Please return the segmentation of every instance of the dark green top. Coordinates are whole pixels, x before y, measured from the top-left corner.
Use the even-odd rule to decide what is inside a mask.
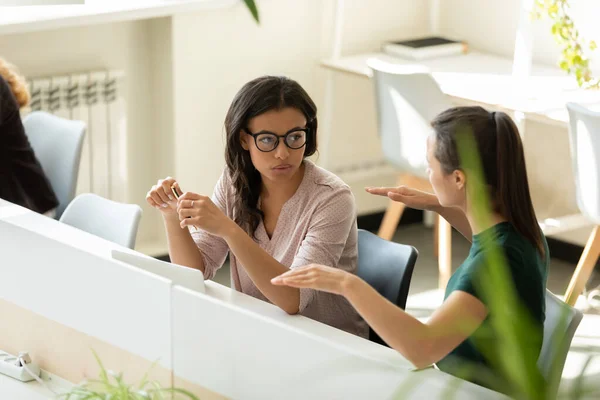
[[[476,297],[487,306],[487,302],[480,289],[478,279],[487,266],[485,246],[484,240],[494,240],[496,244],[503,252],[511,274],[516,293],[526,310],[530,313],[535,325],[534,331],[522,338],[528,348],[533,348],[539,356],[543,335],[543,324],[545,317],[545,291],[549,256],[542,258],[534,245],[517,232],[509,222],[503,222],[473,237],[473,241],[468,257],[454,273],[448,283],[445,294],[446,299],[453,291],[463,291]],[[463,342],[446,357],[436,364],[442,370],[456,375],[460,374],[461,359],[475,364],[490,367],[489,361],[479,352],[474,343],[474,336],[481,338],[478,344],[494,351],[501,351],[502,343],[498,336],[491,330],[490,319],[494,317],[493,312],[488,308],[488,315],[482,324],[474,334]],[[545,237],[543,241],[547,255],[549,254]],[[466,377],[471,380],[481,384],[471,377]]]

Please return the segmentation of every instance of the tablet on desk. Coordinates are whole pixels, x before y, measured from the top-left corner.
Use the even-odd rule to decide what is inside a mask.
[[[166,262],[148,256],[113,249],[111,253],[113,259],[124,262],[128,264],[154,274],[162,276],[170,280],[175,284],[192,290],[204,293],[205,289],[203,273],[199,270]]]

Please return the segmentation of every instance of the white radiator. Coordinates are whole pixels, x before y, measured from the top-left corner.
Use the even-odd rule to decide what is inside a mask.
[[[126,111],[123,95],[124,74],[120,71],[94,71],[92,72],[28,79],[28,83],[31,94],[30,111],[43,110],[64,118],[84,121],[87,125],[78,178],[77,194],[91,192],[116,201],[126,201],[127,168]]]

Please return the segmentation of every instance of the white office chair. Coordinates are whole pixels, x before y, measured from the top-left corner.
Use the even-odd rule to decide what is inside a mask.
[[[60,218],[60,222],[67,224],[125,247],[132,249],[134,248],[139,223],[141,216],[141,208],[135,204],[129,204],[119,203],[102,197],[95,194],[87,193],[78,196],[69,204]]]
[[[430,123],[435,116],[452,106],[431,75],[421,68],[417,69],[413,66],[390,66],[377,60],[370,60],[368,64],[373,71],[379,133],[383,152],[387,161],[399,169],[398,186],[403,185],[426,191],[433,192],[426,174],[426,139],[432,131]],[[440,287],[444,288],[451,274],[451,226],[442,218],[438,216],[434,233],[434,251],[439,257]],[[390,201],[377,235],[389,241],[395,232],[405,207],[402,203]]]
[[[34,111],[26,116],[23,120],[24,129],[30,143],[59,201],[54,218],[59,219],[67,206],[74,198],[78,179],[78,175],[83,142],[86,126],[84,122],[69,120],[41,111]]]
[[[578,297],[582,292],[592,272],[600,254],[600,112],[594,112],[574,103],[567,103],[567,107],[569,114],[569,132],[572,163],[575,176],[576,196],[579,210],[583,215],[595,224],[594,228],[588,240],[565,294],[565,302],[570,305],[574,305]]]
[[[565,362],[572,340],[579,325],[584,315],[578,310],[570,306],[562,301],[547,290],[545,298],[546,308],[546,315],[544,326],[543,343],[537,365],[548,384],[546,395],[548,399],[552,399],[556,398]]]

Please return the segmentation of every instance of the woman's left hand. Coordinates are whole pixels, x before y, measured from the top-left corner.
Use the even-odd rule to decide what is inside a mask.
[[[287,286],[298,288],[310,288],[335,294],[344,295],[345,291],[352,280],[356,276],[339,269],[316,264],[309,265],[292,269],[270,280],[274,285]]]
[[[183,229],[187,226],[194,226],[216,236],[224,236],[233,221],[224,214],[212,201],[209,197],[190,192],[187,192],[178,198],[177,211],[180,221],[180,225]]]

